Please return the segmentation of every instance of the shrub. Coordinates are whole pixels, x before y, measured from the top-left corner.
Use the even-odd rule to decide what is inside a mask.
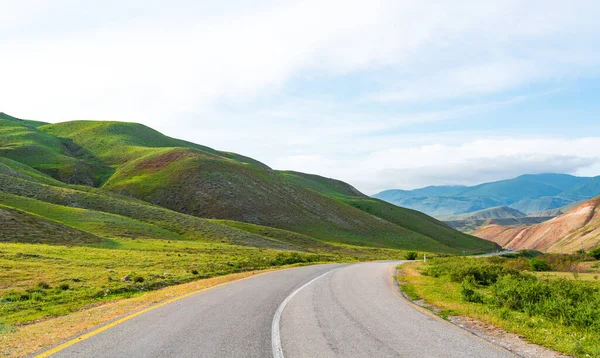
[[[43,294],[40,292],[33,292],[31,295],[31,300],[35,302],[41,301],[43,298]]]
[[[63,283],[59,285],[59,288],[64,291],[69,290],[70,288],[69,284],[67,283]]]
[[[410,252],[406,252],[404,256],[405,260],[416,260],[418,256],[418,253],[414,251],[408,251]]]
[[[527,307],[531,306],[550,296],[550,291],[546,284],[534,278],[509,276],[503,276],[492,287],[492,292],[496,305],[500,307],[505,307],[514,310],[523,310]]]
[[[191,273],[194,275],[198,275],[199,274],[198,270],[194,269],[190,271],[192,272]]]
[[[39,289],[49,289],[50,287],[51,286],[47,283],[43,281],[41,281],[35,286]]]
[[[529,265],[532,270],[535,271],[550,271],[550,265],[545,261],[541,259],[535,258],[534,258],[529,261]]]
[[[500,276],[507,275],[520,275],[519,271],[500,264],[492,263],[480,259],[458,258],[451,258],[447,259],[438,259],[430,261],[430,264],[423,273],[431,276],[438,277],[444,275],[449,277],[452,282],[461,282],[467,277],[472,276],[475,282],[480,285],[488,286],[496,282]]]
[[[136,276],[133,280],[134,282],[139,283],[143,283],[145,279],[143,278],[145,277],[140,276]]]
[[[589,328],[600,333],[600,286],[580,281],[566,280],[565,279],[544,281],[531,277],[504,276],[492,287],[492,294],[494,301],[497,306],[526,313],[531,316],[540,316],[563,325]]]
[[[483,296],[478,292],[476,290],[477,285],[473,276],[468,276],[461,282],[460,292],[463,299],[468,302],[479,303],[483,303]]]
[[[597,260],[600,260],[600,247],[599,247],[592,250],[588,253],[589,255],[590,256]]]

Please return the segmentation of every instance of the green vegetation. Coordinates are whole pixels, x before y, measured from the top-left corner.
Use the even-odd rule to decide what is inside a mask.
[[[253,246],[295,249],[303,248],[269,236],[250,234],[246,225],[242,239],[239,230],[222,222],[196,221],[173,214],[177,212],[208,219],[217,219],[257,224],[296,233],[318,246],[326,243],[366,247],[419,250],[446,253],[473,253],[494,250],[495,244],[457,232],[430,217],[369,198],[346,183],[313,175],[291,172],[278,172],[255,160],[239,155],[220,151],[169,137],[140,124],[116,122],[80,121],[41,125],[7,117],[3,134],[8,145],[0,155],[9,158],[0,162],[1,191],[53,204],[90,210],[78,211],[11,200],[17,209],[40,215],[48,209],[54,221],[97,235],[114,235],[133,220],[146,222],[136,226],[143,232],[133,231],[129,236],[159,233],[161,237],[170,236],[163,229],[184,237],[201,236],[203,240],[210,239]],[[74,224],[83,216],[97,218],[95,226],[114,226],[107,229],[90,228],[91,224]],[[71,214],[80,217],[67,222]],[[192,233],[202,226],[201,235]],[[68,184],[87,184],[87,188]],[[173,218],[186,224],[173,223]],[[135,202],[126,197],[141,199]]]
[[[589,254],[591,256],[597,260],[600,260],[600,247],[599,247],[590,251]]]
[[[404,257],[405,260],[416,260],[418,256],[418,253],[414,251],[410,251],[406,253]]]
[[[541,259],[535,258],[534,258],[529,261],[529,265],[532,271],[550,271],[550,265],[545,261]]]
[[[27,121],[0,114],[0,224],[3,228],[0,240],[0,328],[6,332],[12,326],[70,313],[100,302],[127,297],[171,285],[221,275],[293,264],[389,259],[402,259],[407,250],[447,254],[493,250],[497,245],[455,231],[435,219],[370,198],[343,182],[300,173],[278,172],[253,159],[171,138],[142,125],[131,123],[79,121],[55,124]]]
[[[455,248],[459,245],[469,253],[488,252],[491,248],[490,243],[452,229],[444,223],[417,211],[395,206],[384,201],[366,196],[351,186],[340,181],[319,176],[293,172],[282,172],[290,179],[322,194],[335,199],[362,211],[396,225],[435,239],[440,244]],[[455,249],[452,253],[459,253]]]
[[[400,281],[404,282],[403,290],[408,290],[412,296],[421,298],[443,310],[451,310],[453,315],[466,315],[494,324],[521,335],[533,342],[574,356],[600,356],[600,282],[596,280],[579,281],[577,272],[569,279],[548,274],[534,275],[524,270],[523,266],[537,271],[548,270],[554,267],[567,268],[565,262],[587,263],[590,256],[581,255],[565,255],[560,260],[554,255],[544,255],[538,252],[526,251],[507,258],[495,257],[478,259],[472,258],[438,258],[429,260],[427,264],[420,263],[406,269],[417,268],[420,274],[401,274]],[[593,266],[587,266],[589,270],[593,270]]]
[[[105,165],[86,150],[75,144],[69,139],[55,137],[41,131],[30,123],[16,119],[0,117],[0,157],[11,159],[31,167],[63,182],[77,184],[95,185],[111,174],[112,170],[109,166]]]
[[[3,285],[0,289],[0,324],[7,326],[22,324],[44,318],[62,315],[78,310],[90,304],[132,296],[167,286],[230,273],[249,271],[290,264],[320,262],[353,259],[335,255],[286,252],[220,244],[183,241],[112,239],[89,246],[70,246],[18,244],[5,243],[0,246],[0,281]]]

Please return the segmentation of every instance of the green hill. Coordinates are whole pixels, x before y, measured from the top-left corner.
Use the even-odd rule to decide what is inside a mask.
[[[494,244],[458,232],[431,217],[368,197],[346,183],[303,173],[276,171],[253,159],[237,154],[224,152],[166,136],[148,127],[136,123],[84,121],[33,125],[11,117],[3,120],[1,156],[7,158],[0,160],[0,202],[22,212],[37,215],[88,234],[112,238],[155,238],[169,240],[194,240],[223,242],[239,245],[310,251],[344,251],[348,246],[416,250],[451,253],[487,251],[495,248]]]
[[[360,210],[387,221],[433,238],[445,245],[453,247],[456,242],[461,242],[463,249],[478,250],[487,250],[487,244],[479,241],[472,236],[461,233],[451,228],[446,224],[418,211],[402,208],[378,199],[371,198],[361,193],[353,187],[343,182],[333,179],[325,178],[320,176],[294,172],[285,172],[290,178],[324,194],[337,199]]]
[[[0,227],[2,227],[2,235],[0,235],[0,242],[46,243],[90,244],[102,242],[102,238],[47,219],[41,216],[23,212],[6,205],[0,205]]]
[[[41,131],[33,125],[31,121],[24,121],[3,114],[0,118],[0,157],[11,159],[31,167],[65,183],[96,185],[100,183],[102,179],[110,175],[112,171],[110,167],[99,160],[86,150],[75,144],[70,139],[58,138]]]

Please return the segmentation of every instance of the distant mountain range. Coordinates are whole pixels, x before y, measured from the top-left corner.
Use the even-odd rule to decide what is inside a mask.
[[[471,213],[448,216],[442,218],[448,225],[458,230],[465,232],[472,232],[486,226],[493,225],[511,226],[526,225],[530,225],[540,223],[549,220],[563,212],[564,208],[551,210],[543,212],[530,216],[522,212],[515,209],[504,206],[502,207],[496,207],[482,210]]]
[[[583,200],[588,200],[600,194],[600,176],[594,177],[580,177],[564,174],[528,174],[512,179],[486,183],[474,186],[433,186],[412,190],[387,190],[374,195],[373,197],[404,207],[413,209],[441,219],[456,215],[472,213],[487,209],[499,207],[507,207],[531,216],[544,216],[533,214],[564,207]],[[487,217],[494,219],[503,217]]]

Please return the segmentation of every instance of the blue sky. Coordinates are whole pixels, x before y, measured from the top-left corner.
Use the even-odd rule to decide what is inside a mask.
[[[292,169],[342,179],[369,194],[389,188],[413,188],[427,185],[470,184],[513,177],[525,173],[560,172],[582,175],[600,175],[600,24],[600,5],[595,1],[464,1],[432,2],[395,0],[241,1],[212,2],[177,0],[166,3],[158,1],[109,1],[97,2],[24,0],[0,2],[3,20],[0,24],[0,110],[19,117],[53,122],[80,119],[120,120],[144,123],[169,135],[221,149],[249,155],[277,169]]]

